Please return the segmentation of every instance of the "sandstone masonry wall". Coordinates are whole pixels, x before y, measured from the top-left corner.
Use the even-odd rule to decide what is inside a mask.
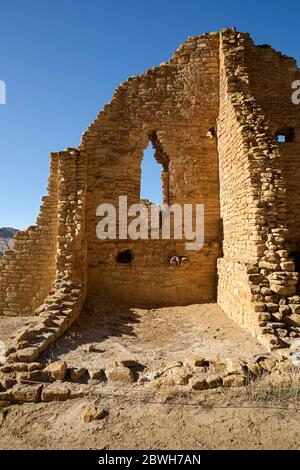
[[[273,136],[277,133],[282,134],[287,133],[286,142],[277,144],[281,159],[280,165],[286,188],[286,210],[285,217],[289,233],[290,247],[292,251],[300,252],[300,190],[299,186],[300,176],[300,161],[298,157],[300,153],[300,106],[294,105],[291,98],[292,92],[291,84],[296,80],[300,80],[300,73],[295,60],[276,51],[269,46],[254,46],[253,42],[249,39],[249,47],[247,55],[249,75],[249,86],[264,114],[267,120],[270,132]]]
[[[218,193],[218,169],[216,140],[210,130],[214,129],[218,112],[218,33],[191,38],[178,49],[170,62],[151,69],[137,77],[132,77],[117,89],[112,100],[105,108],[83,136],[80,148],[88,157],[87,232],[88,254],[88,294],[133,304],[154,305],[182,304],[212,299],[216,297],[216,261],[220,253],[220,223]],[[171,203],[205,203],[205,247],[200,251],[186,251],[183,242],[171,240],[101,241],[96,236],[96,225],[100,219],[96,217],[96,207],[103,202],[114,204],[118,208],[118,196],[128,195],[128,205],[140,202],[141,164],[144,150],[154,134],[156,138],[158,161],[163,153],[168,163],[168,175],[165,168],[162,177],[164,190],[166,194],[166,178],[169,178],[169,194],[163,197]],[[134,256],[133,262],[126,265],[116,263],[118,253],[129,248]],[[170,266],[169,259],[174,255],[188,257],[189,265],[184,267]]]
[[[227,30],[191,38],[179,47],[170,61],[128,80],[117,89],[111,101],[83,135],[79,148],[52,154],[48,193],[44,200],[36,225],[17,235],[13,251],[8,251],[0,263],[0,315],[37,315],[36,325],[15,335],[8,350],[8,360],[30,362],[69,327],[82,310],[86,298],[95,297],[101,302],[106,300],[139,306],[179,305],[215,299],[218,284],[218,301],[224,312],[270,348],[288,347],[300,333],[300,297],[299,292],[300,228],[299,149],[300,107],[291,104],[291,84],[300,74],[294,61],[265,46],[255,46],[248,34]],[[118,209],[119,196],[128,196],[128,205],[140,202],[141,166],[144,151],[149,141],[155,146],[157,162],[162,164],[163,201],[172,204],[205,204],[205,243],[201,251],[186,251],[185,240],[98,240],[95,228],[100,219],[95,212],[101,203],[111,203]],[[120,255],[128,250],[133,257],[130,263],[120,263]],[[277,133],[285,134],[288,140],[283,145],[277,141]]]
[[[290,329],[292,309],[286,307],[288,303],[299,302],[294,296],[298,279],[293,260],[289,256],[288,246],[289,234],[286,223],[286,182],[282,176],[282,166],[279,147],[264,115],[249,87],[249,74],[248,53],[253,44],[248,35],[226,30],[222,32],[220,52],[220,113],[218,123],[221,215],[224,229],[224,257],[218,261],[219,280],[218,297],[219,304],[225,312],[263,342],[268,343],[273,347],[280,347],[288,338],[298,334],[297,330]]]
[[[7,251],[0,262],[0,315],[6,315],[10,316],[19,315],[31,315],[34,311],[44,300],[51,288],[55,277],[55,269],[57,245],[57,222],[58,200],[58,158],[57,154],[52,154],[51,158],[50,175],[48,182],[48,195],[43,198],[43,202],[35,226],[31,226],[27,230],[18,232],[15,239],[14,246],[14,250]]]
[[[7,361],[11,363],[16,362],[31,362],[36,360],[45,349],[68,329],[81,312],[86,296],[87,277],[86,273],[87,257],[85,234],[85,213],[87,178],[86,167],[86,157],[76,149],[67,149],[56,154],[59,184],[58,197],[59,202],[57,212],[58,230],[56,268],[56,276],[51,290],[44,301],[34,313],[38,317],[35,325],[28,328],[26,326],[14,334],[7,348]]]

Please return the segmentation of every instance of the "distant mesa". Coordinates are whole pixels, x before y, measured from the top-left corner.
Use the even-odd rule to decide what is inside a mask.
[[[13,241],[15,236],[18,231],[17,229],[8,227],[4,227],[0,228],[0,260],[6,250],[12,249],[13,245]]]

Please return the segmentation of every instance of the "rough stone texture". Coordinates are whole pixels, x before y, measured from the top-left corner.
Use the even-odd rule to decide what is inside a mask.
[[[288,125],[295,126],[296,121],[300,116],[300,108],[291,104],[291,83],[300,76],[293,59],[288,59],[270,48],[255,46],[247,33],[238,33],[234,30],[221,31],[220,44],[220,109],[217,128],[218,134],[221,215],[223,222],[223,257],[218,262],[218,302],[222,309],[234,320],[249,331],[264,344],[272,349],[283,345],[281,332],[277,333],[272,315],[281,310],[280,306],[288,304],[291,296],[295,294],[298,278],[291,256],[295,248],[288,243],[291,237],[288,226],[287,209],[289,203],[286,190],[289,184],[284,176],[286,161],[285,152],[294,152],[292,143],[278,144],[275,134]],[[276,117],[265,114],[265,107],[276,113]],[[289,314],[283,317],[283,326],[289,323]],[[297,190],[293,193],[294,203],[297,199]],[[289,161],[288,167],[293,168],[293,161]],[[270,94],[270,82],[274,87]],[[258,74],[261,63],[265,64]],[[267,118],[272,117],[272,123]],[[292,171],[298,171],[295,166]],[[265,86],[269,80],[269,87]],[[271,95],[271,102],[267,101]]]
[[[123,83],[82,137],[79,147],[52,154],[48,189],[36,225],[16,235],[13,251],[7,251],[0,263],[0,315],[36,315],[39,320],[36,325],[26,328],[13,338],[7,352],[8,363],[36,361],[39,354],[67,330],[80,313],[86,299],[112,300],[137,306],[180,305],[218,298],[218,303],[226,314],[271,349],[289,346],[300,334],[298,277],[300,246],[299,145],[300,107],[291,104],[292,82],[300,77],[295,61],[265,46],[255,46],[248,34],[225,28],[219,32],[190,38],[182,44],[169,61]],[[99,240],[96,235],[97,218],[96,209],[100,203],[112,203],[117,207],[119,195],[128,195],[128,204],[140,202],[141,161],[149,140],[154,145],[157,160],[162,166],[162,185],[164,203],[202,203],[205,207],[205,245],[200,251],[185,251],[185,240]],[[131,250],[134,256],[133,261],[127,264],[118,263],[117,255],[124,250]],[[286,143],[277,142],[277,134],[286,134]]]
[[[132,77],[117,89],[110,104],[106,106],[83,136],[80,148],[82,153],[88,157],[88,183],[91,189],[87,195],[88,284],[88,295],[95,295],[137,305],[176,305],[197,302],[214,298],[216,293],[216,260],[220,253],[220,230],[218,164],[216,139],[206,134],[215,127],[218,113],[219,65],[219,34],[208,34],[200,37],[191,38],[176,51],[170,62],[151,69],[137,77]],[[205,230],[205,245],[201,251],[185,251],[185,240],[97,240],[95,228],[100,219],[96,215],[96,207],[104,201],[118,205],[118,196],[127,195],[129,205],[140,202],[141,162],[149,140],[154,144],[157,160],[163,164],[162,183],[165,203],[203,203],[206,209]],[[135,254],[133,264],[125,265],[116,263],[117,253],[128,248]],[[169,258],[175,254],[189,259],[189,266],[169,265]]]
[[[106,376],[109,383],[111,382],[115,383],[126,384],[130,384],[134,382],[134,376],[132,372],[129,368],[122,366],[116,366],[107,370],[106,371]]]
[[[57,361],[50,364],[45,368],[45,372],[49,374],[51,378],[52,378],[56,380],[62,380],[64,379],[67,372],[67,363],[64,361]]]
[[[223,386],[226,387],[237,387],[245,385],[245,381],[246,381],[245,377],[239,375],[233,374],[231,375],[225,376],[223,379]]]
[[[44,388],[42,391],[41,397],[42,401],[48,402],[53,401],[66,401],[69,395],[69,389],[67,385],[62,383],[53,383]]]
[[[207,384],[205,378],[195,377],[189,381],[189,385],[190,385],[192,389],[197,390],[204,390],[207,388]]]
[[[55,260],[57,248],[58,202],[58,159],[56,155],[51,158],[50,175],[48,185],[48,195],[43,198],[43,203],[35,226],[31,226],[27,230],[18,232],[15,237],[14,244],[14,250],[7,250],[1,260],[0,267],[0,313],[3,315],[32,315],[34,311],[43,301],[50,290],[55,277]]]
[[[70,380],[73,382],[77,382],[81,380],[83,378],[87,371],[85,368],[73,368],[71,369],[70,370]]]
[[[89,423],[93,421],[98,419],[102,419],[105,415],[106,414],[104,409],[102,408],[96,407],[98,406],[91,404],[93,405],[88,405],[84,410],[82,414],[82,419],[84,423]]]
[[[106,379],[105,373],[103,368],[90,368],[88,371],[89,378],[92,380],[96,380],[103,381]]]
[[[23,384],[16,384],[12,389],[11,393],[14,400],[18,402],[37,402],[40,400],[41,392],[43,386],[38,384],[31,385]]]
[[[0,376],[0,401],[16,403],[46,401],[63,401],[80,397],[98,397],[103,393],[107,393],[106,386],[109,390],[131,386],[132,390],[145,388],[146,392],[150,390],[166,390],[170,392],[181,389],[183,391],[189,389],[200,391],[222,387],[237,387],[258,385],[267,380],[272,384],[279,387],[294,384],[299,384],[299,369],[292,364],[287,358],[277,359],[273,353],[256,356],[256,362],[252,362],[252,358],[241,358],[219,362],[204,360],[205,366],[188,367],[181,361],[169,363],[162,368],[153,372],[145,370],[133,373],[128,367],[116,366],[105,370],[108,381],[91,380],[86,384],[79,385],[72,383],[72,377],[67,375],[64,382],[57,380],[50,384],[42,377],[31,378],[28,374],[46,374],[39,369],[29,373],[17,372],[18,383],[14,382],[10,384],[6,383],[5,377],[9,372],[2,372],[4,379]],[[86,420],[100,419],[107,415],[103,407],[86,409]]]

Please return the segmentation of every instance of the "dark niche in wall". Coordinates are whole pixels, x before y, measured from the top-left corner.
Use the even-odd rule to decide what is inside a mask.
[[[121,264],[131,264],[133,260],[134,257],[132,251],[128,249],[118,253],[116,257],[116,263]]]

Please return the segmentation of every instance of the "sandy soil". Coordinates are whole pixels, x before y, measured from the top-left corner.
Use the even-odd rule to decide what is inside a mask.
[[[187,386],[154,386],[149,384],[120,387],[98,385],[89,397],[59,402],[15,405],[0,409],[0,449],[300,449],[300,403],[295,400],[285,400],[276,402],[254,400],[246,388],[193,391]],[[196,354],[212,360],[233,356],[251,356],[265,352],[262,346],[223,314],[216,304],[206,304],[147,310],[121,308],[108,304],[101,309],[91,306],[80,317],[69,331],[42,356],[44,361],[64,358],[70,367],[106,367],[114,363],[117,358],[130,356],[145,366],[146,370],[156,370],[173,361],[182,361],[188,356]],[[87,424],[82,421],[82,411],[90,402],[105,407],[106,417]],[[0,323],[1,334],[4,339],[28,319],[10,319],[2,317]]]
[[[71,367],[106,367],[114,364],[116,359],[130,356],[146,367],[147,371],[156,370],[173,361],[183,361],[187,357],[195,354],[204,357],[209,360],[223,359],[231,356],[239,356],[248,357],[266,352],[258,342],[229,319],[225,315],[214,302],[210,304],[193,305],[182,307],[172,307],[149,310],[122,308],[112,305],[108,305],[101,307],[90,307],[88,311],[84,313],[67,333],[51,347],[44,356],[44,360],[64,359]]]
[[[0,449],[7,449],[226,449],[300,449],[300,404],[257,404],[246,400],[242,392],[228,392],[227,398],[218,390],[208,392],[189,392],[173,395],[163,392],[136,394],[132,392],[127,394],[103,395],[95,400],[104,406],[107,411],[106,418],[86,424],[81,419],[82,411],[88,403],[86,399],[70,400],[64,403],[54,402],[47,404],[33,404],[15,405],[2,412],[2,426],[0,412]]]
[[[0,319],[0,340],[5,341],[9,338],[12,333],[23,326],[27,323],[30,324],[28,323],[37,322],[36,317],[28,317],[24,316],[14,317],[9,317],[1,316]]]

